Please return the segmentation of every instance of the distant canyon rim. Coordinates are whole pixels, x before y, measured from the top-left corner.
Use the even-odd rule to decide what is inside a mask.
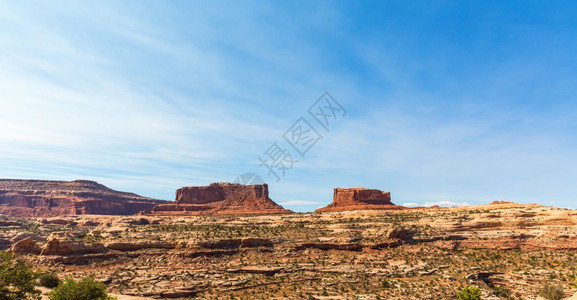
[[[2,179],[0,183],[0,213],[11,216],[30,217],[49,217],[67,215],[97,214],[106,215],[194,215],[217,214],[221,215],[264,214],[284,214],[293,212],[275,203],[269,196],[269,188],[267,184],[247,185],[223,182],[202,186],[183,187],[177,190],[175,202],[144,197],[133,193],[115,191],[96,182],[87,180],[65,181]],[[407,209],[391,202],[391,193],[375,189],[357,188],[335,188],[333,194],[333,202],[325,207],[317,209],[316,212],[332,212],[354,210],[393,209]]]

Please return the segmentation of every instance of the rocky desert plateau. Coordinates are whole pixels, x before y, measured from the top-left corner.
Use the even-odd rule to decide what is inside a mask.
[[[2,180],[0,186],[0,248],[17,256],[38,270],[54,272],[59,278],[92,276],[105,285],[109,293],[121,299],[453,299],[465,287],[479,287],[482,299],[542,299],[539,293],[545,284],[563,287],[565,299],[576,293],[577,211],[534,204],[526,205],[500,201],[483,206],[410,208],[394,205],[388,192],[356,188],[335,188],[333,204],[311,213],[295,213],[282,208],[269,198],[267,185],[247,185],[217,183],[202,187],[185,187],[177,191],[175,202],[162,201],[114,191],[92,181],[71,182]],[[50,290],[42,287],[44,298]]]

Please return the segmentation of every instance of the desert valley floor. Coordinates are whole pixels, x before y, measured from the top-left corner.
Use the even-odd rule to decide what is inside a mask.
[[[170,298],[233,299],[451,299],[463,286],[476,286],[482,289],[483,299],[538,299],[539,289],[546,283],[564,286],[567,298],[576,292],[571,283],[576,273],[577,235],[577,211],[550,207],[506,203],[472,207],[407,209],[245,216],[116,216],[88,215],[51,218],[3,218],[0,222],[0,243],[3,249],[22,254],[28,262],[41,269],[53,270],[62,278],[68,275],[79,277],[93,274],[121,299]]]

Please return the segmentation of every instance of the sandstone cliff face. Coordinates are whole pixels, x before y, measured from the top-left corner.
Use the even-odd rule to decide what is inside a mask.
[[[229,183],[214,183],[207,186],[184,187],[176,191],[176,200],[174,204],[164,204],[156,206],[151,211],[143,212],[146,214],[182,215],[219,214],[264,214],[291,213],[270,199],[269,197],[267,184],[255,185],[245,185]]]
[[[25,217],[49,217],[61,215],[95,214],[130,215],[148,209],[152,209],[155,205],[168,202],[144,197],[131,193],[119,192],[92,181],[80,180],[68,182],[64,181],[18,180],[2,179],[0,183],[0,213],[12,216]]]
[[[335,205],[356,205],[360,204],[375,205],[392,205],[391,200],[390,193],[379,190],[373,189],[352,188],[350,189],[336,188],[334,191],[333,201]]]
[[[335,188],[334,191],[333,202],[327,206],[316,210],[316,212],[331,212],[355,210],[386,209],[402,208],[403,207],[396,206],[392,203],[390,193],[375,189],[353,188]]]

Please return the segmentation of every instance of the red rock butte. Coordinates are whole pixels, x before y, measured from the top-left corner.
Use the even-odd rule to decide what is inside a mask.
[[[355,188],[335,188],[334,191],[333,202],[327,206],[316,210],[316,212],[335,212],[342,211],[361,210],[384,209],[401,209],[404,207],[394,205],[391,201],[390,193],[375,189]]]
[[[116,191],[96,182],[84,180],[68,181],[26,180],[0,179],[0,214],[18,217],[49,217],[65,215],[95,214],[118,215],[131,215],[147,209],[151,209],[156,205],[169,202],[140,196],[136,194]]]
[[[231,183],[213,183],[207,186],[201,186],[185,187],[181,188],[176,191],[176,201],[172,204],[163,204],[156,206],[150,211],[144,211],[143,214],[162,215],[193,215],[216,214],[273,214],[292,213],[292,211],[288,210],[277,204],[269,198],[268,184],[252,185],[246,185]]]

